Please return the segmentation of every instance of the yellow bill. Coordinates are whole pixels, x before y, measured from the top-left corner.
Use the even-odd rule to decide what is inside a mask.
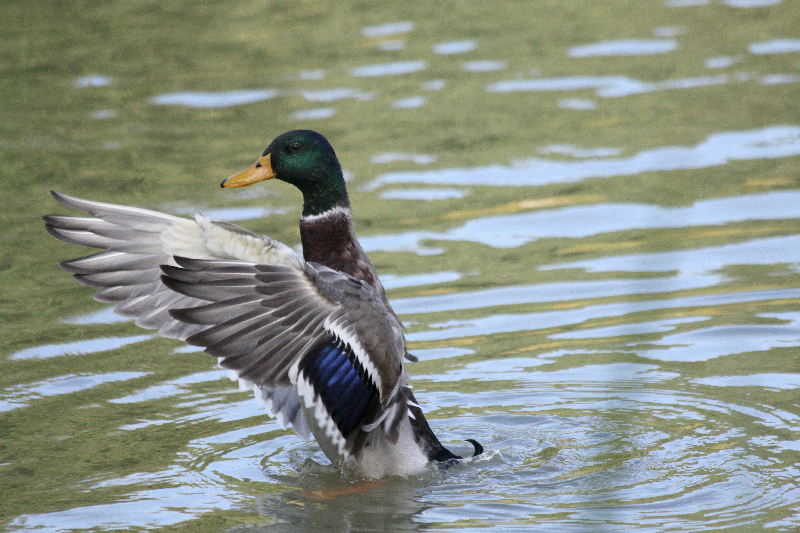
[[[274,178],[276,175],[271,168],[270,155],[269,153],[259,158],[252,166],[228,178],[221,183],[221,187],[242,187],[251,185],[258,182]]]

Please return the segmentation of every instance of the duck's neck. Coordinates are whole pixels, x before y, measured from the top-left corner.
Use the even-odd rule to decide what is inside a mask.
[[[378,280],[375,269],[358,242],[354,232],[350,208],[339,206],[317,215],[305,215],[300,218],[300,232],[305,261],[318,263],[330,268],[350,275],[371,285],[383,296],[383,289]]]
[[[317,179],[297,185],[303,195],[303,217],[321,216],[337,208],[346,208],[349,212],[350,204],[345,183],[341,169],[336,161],[335,168],[312,175]]]

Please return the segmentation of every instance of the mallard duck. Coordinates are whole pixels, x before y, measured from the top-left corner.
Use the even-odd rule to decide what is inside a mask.
[[[53,197],[65,206],[89,213],[90,217],[44,216],[48,232],[65,242],[102,249],[99,253],[60,263],[79,283],[100,289],[93,295],[97,301],[114,303],[117,314],[135,318],[135,324],[201,347],[267,404],[270,414],[305,438],[313,435],[332,463],[373,478],[420,473],[430,462],[449,465],[461,459],[441,444],[429,426],[407,383],[404,359],[416,360],[407,350],[402,325],[390,305],[375,270],[354,234],[350,204],[341,167],[332,147],[322,135],[303,129],[278,135],[252,166],[222,182],[222,187],[242,187],[273,178],[295,185],[304,195],[300,224],[303,258],[278,241],[228,223],[216,222],[201,214],[189,219],[142,209],[83,200],[52,191]],[[482,452],[480,444],[470,439],[476,456]]]

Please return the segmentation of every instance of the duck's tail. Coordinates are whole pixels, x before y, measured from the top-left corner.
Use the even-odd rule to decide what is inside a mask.
[[[449,449],[444,447],[433,432],[426,420],[410,389],[406,387],[401,387],[399,394],[404,395],[409,408],[411,423],[414,433],[415,439],[426,454],[429,460],[438,462],[442,467],[447,468],[459,462],[464,457],[453,454]],[[472,457],[478,456],[484,452],[484,448],[480,443],[473,439],[466,439],[474,446],[474,452]]]

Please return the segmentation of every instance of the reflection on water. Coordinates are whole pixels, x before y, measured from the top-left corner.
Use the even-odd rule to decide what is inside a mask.
[[[374,156],[369,160],[373,163],[390,163],[400,161],[411,161],[420,165],[424,165],[434,163],[437,159],[436,155],[424,154],[387,153],[383,153]]]
[[[416,97],[411,97],[399,99],[392,102],[392,107],[397,108],[406,109],[422,107],[426,102],[426,98],[421,96],[414,96]]]
[[[568,50],[568,56],[576,58],[598,56],[630,56],[660,54],[668,53],[676,49],[678,46],[677,42],[673,40],[663,40],[655,39],[643,40],[624,40],[606,41],[573,47]]]
[[[756,387],[772,391],[796,389],[800,388],[800,374],[787,374],[765,373],[740,376],[713,376],[692,380],[699,384],[720,387]],[[800,451],[800,442],[786,443],[789,449]]]
[[[475,168],[395,172],[384,174],[371,181],[371,188],[396,183],[421,183],[445,185],[476,185],[490,183],[494,186],[528,186],[580,181],[592,178],[605,178],[638,174],[645,172],[697,169],[723,165],[731,161],[790,157],[800,155],[800,126],[773,126],[758,130],[716,133],[708,136],[704,141],[693,147],[671,146],[642,151],[629,157],[582,158],[576,161],[561,161],[538,158],[531,158],[515,161],[512,166],[493,165]]]
[[[270,89],[262,90],[232,91],[214,93],[192,92],[183,92],[163,94],[155,97],[150,101],[156,105],[181,105],[190,107],[205,108],[214,108],[235,106],[252,103],[273,98],[279,95],[278,91]]]
[[[394,39],[382,41],[377,43],[377,48],[382,51],[395,51],[404,50],[407,46],[407,41],[400,39]]]
[[[298,121],[307,120],[313,120],[324,119],[332,117],[337,111],[333,108],[314,108],[312,109],[299,110],[292,113],[291,118]]]
[[[559,100],[559,107],[567,109],[586,110],[591,110],[597,108],[597,103],[592,100],[570,98],[568,99],[563,99]]]
[[[373,38],[382,37],[411,32],[414,27],[414,23],[410,21],[402,21],[398,22],[388,23],[375,26],[371,26],[362,28],[361,32],[364,36]]]
[[[748,48],[749,52],[755,54],[780,54],[785,53],[800,52],[800,39],[773,39],[773,40],[751,43]]]
[[[10,523],[11,528],[27,530],[69,531],[85,528],[88,523],[100,529],[110,530],[134,528],[158,528],[190,521],[202,515],[205,508],[214,507],[222,510],[231,508],[235,495],[233,491],[221,491],[207,492],[211,484],[201,485],[196,480],[189,477],[183,480],[187,483],[181,488],[172,487],[163,489],[154,489],[129,494],[127,502],[80,507],[61,512],[18,517]],[[171,472],[174,480],[179,472]]]
[[[435,273],[401,276],[389,274],[381,277],[381,282],[386,290],[398,288],[425,285],[433,285],[451,282],[461,279],[462,275],[457,272],[437,272]]]
[[[329,102],[338,100],[351,98],[362,101],[371,100],[375,98],[375,93],[361,91],[357,89],[343,88],[334,88],[336,89],[315,90],[317,91],[305,90],[299,92],[306,100],[316,102]]]
[[[109,307],[109,308],[99,311],[87,314],[79,315],[66,318],[63,321],[70,324],[82,325],[95,324],[112,324],[122,322],[133,321],[132,318],[123,317],[114,313],[113,308]]]
[[[508,65],[506,61],[496,60],[478,60],[476,61],[467,61],[462,64],[463,69],[468,72],[486,72],[497,71],[506,69]]]
[[[743,56],[740,55],[736,56],[725,56],[709,58],[705,60],[705,64],[706,68],[714,69],[719,68],[726,68],[735,64],[743,61]]]
[[[206,215],[217,221],[230,222],[236,222],[255,219],[284,214],[289,210],[285,208],[268,208],[256,206],[246,206],[244,207],[237,207],[210,209],[201,209],[193,207],[184,207],[173,209],[173,213],[192,215],[196,213],[201,212]]]
[[[711,318],[707,316],[698,316],[694,317],[683,317],[675,319],[671,319],[633,323],[626,323],[613,326],[594,328],[582,329],[575,331],[550,335],[551,338],[572,339],[582,339],[610,337],[620,337],[632,335],[640,335],[648,333],[659,333],[673,331],[675,326],[689,322],[705,321]]]
[[[384,191],[380,193],[380,198],[384,199],[405,200],[423,200],[428,201],[441,200],[453,198],[461,198],[467,195],[468,191],[458,189],[444,188],[432,188],[428,189],[400,189]]]
[[[148,374],[140,372],[115,372],[106,374],[84,375],[68,375],[29,384],[19,385],[6,389],[2,395],[4,399],[0,399],[0,411],[4,411],[25,406],[32,400],[43,397],[74,393],[81,391],[103,384],[134,379]]]
[[[78,88],[101,87],[112,85],[114,81],[110,76],[96,74],[94,75],[84,76],[74,81],[74,87]]]
[[[760,83],[764,85],[772,85],[783,84],[796,83],[800,82],[800,75],[792,74],[772,74],[763,76],[760,80]]]
[[[543,238],[583,238],[605,233],[648,228],[677,228],[708,225],[722,225],[751,220],[797,219],[800,214],[800,192],[790,191],[698,201],[691,206],[670,208],[635,204],[597,204],[511,215],[476,218],[445,232],[412,232],[387,236],[377,236],[360,239],[366,251],[414,251],[420,254],[440,253],[438,249],[424,247],[420,242],[428,240],[475,242],[498,248],[513,248]]]
[[[354,68],[350,70],[351,75],[357,77],[378,77],[408,74],[420,71],[426,68],[426,62],[421,60],[415,60],[413,61],[406,61],[362,66]]]
[[[63,344],[57,344],[38,346],[22,350],[12,354],[8,359],[15,360],[40,359],[75,354],[86,354],[117,349],[121,347],[129,344],[142,342],[152,338],[152,335],[135,335],[124,337],[113,337],[92,339]]]
[[[575,91],[589,89],[596,89],[596,96],[603,98],[617,98],[658,91],[688,89],[750,81],[756,81],[763,85],[775,84],[775,80],[781,80],[780,83],[798,83],[797,75],[778,73],[755,77],[747,73],[739,73],[733,75],[721,74],[711,76],[707,75],[676,79],[671,79],[655,82],[647,82],[626,77],[614,76],[598,77],[574,76],[561,78],[509,80],[496,82],[486,86],[489,93],[500,93],[524,91]],[[710,60],[710,68],[720,68],[726,66],[725,59],[715,58]]]
[[[451,55],[465,53],[473,50],[477,48],[477,42],[472,40],[468,40],[464,41],[454,41],[434,44],[433,48],[433,52],[442,55]]]
[[[574,300],[620,296],[628,294],[640,294],[674,292],[716,286],[722,277],[713,275],[688,275],[674,278],[631,279],[564,282],[522,286],[513,286],[449,294],[398,299],[393,300],[393,308],[400,313],[424,312],[429,313],[500,306],[562,301],[566,299]]]
[[[90,11],[74,3],[4,3],[10,29],[0,39],[8,50],[0,164],[15,192],[2,197],[4,236],[0,394],[0,527],[9,531],[148,530],[379,531],[792,531],[800,528],[798,461],[800,434],[800,225],[800,151],[798,3],[778,0],[648,0],[643,2],[551,3],[546,11],[508,2],[432,9],[430,4],[270,4],[221,2],[106,4]],[[467,437],[481,441],[487,453],[458,466],[406,479],[363,480],[332,468],[314,441],[305,441],[266,416],[262,406],[195,347],[158,339],[95,304],[56,264],[81,253],[49,239],[38,218],[57,209],[45,189],[188,215],[200,210],[221,221],[235,221],[296,247],[300,197],[285,184],[272,182],[239,191],[220,191],[218,182],[244,165],[280,130],[312,127],[329,137],[346,169],[357,231],[375,263],[419,362],[407,365],[416,396],[446,446],[468,454]]]
[[[115,403],[135,403],[155,400],[188,392],[184,386],[190,384],[218,380],[227,375],[225,370],[220,369],[214,371],[198,373],[172,380],[166,381],[157,385],[140,390],[126,396],[110,399],[109,401]],[[131,429],[128,425],[126,429]]]
[[[590,305],[581,308],[564,311],[549,311],[534,313],[510,314],[501,313],[479,318],[464,320],[453,319],[443,322],[435,322],[427,324],[428,330],[408,334],[407,339],[417,342],[481,336],[503,333],[516,333],[542,329],[561,328],[571,325],[577,325],[590,321],[621,317],[660,310],[679,309],[709,306],[721,306],[773,300],[790,300],[800,297],[800,289],[730,293],[719,295],[689,297],[638,302]],[[692,347],[686,347],[691,351],[696,349]]]
[[[444,88],[445,84],[444,80],[436,79],[438,80],[432,80],[424,82],[420,85],[422,89],[432,91],[436,91],[440,90]]]
[[[795,313],[794,319],[787,324],[757,325],[743,325],[710,327],[697,331],[684,332],[667,335],[652,343],[656,348],[636,351],[638,355],[650,359],[687,362],[704,361],[723,356],[751,352],[765,352],[775,347],[787,347],[800,346],[800,324]]]
[[[96,111],[91,114],[92,118],[99,120],[103,120],[113,118],[117,116],[118,112],[113,109],[104,109]]]
[[[540,148],[537,152],[543,155],[552,154],[559,154],[566,155],[577,158],[604,157],[609,157],[618,156],[624,151],[619,148],[599,148],[585,149],[572,145],[551,145]]]
[[[718,271],[729,265],[751,265],[800,264],[800,236],[776,237],[720,246],[708,247],[691,250],[681,250],[673,252],[610,257],[557,265],[546,265],[541,269],[580,268],[588,272],[610,272],[614,271],[635,272],[658,272],[677,271],[679,276]]]

